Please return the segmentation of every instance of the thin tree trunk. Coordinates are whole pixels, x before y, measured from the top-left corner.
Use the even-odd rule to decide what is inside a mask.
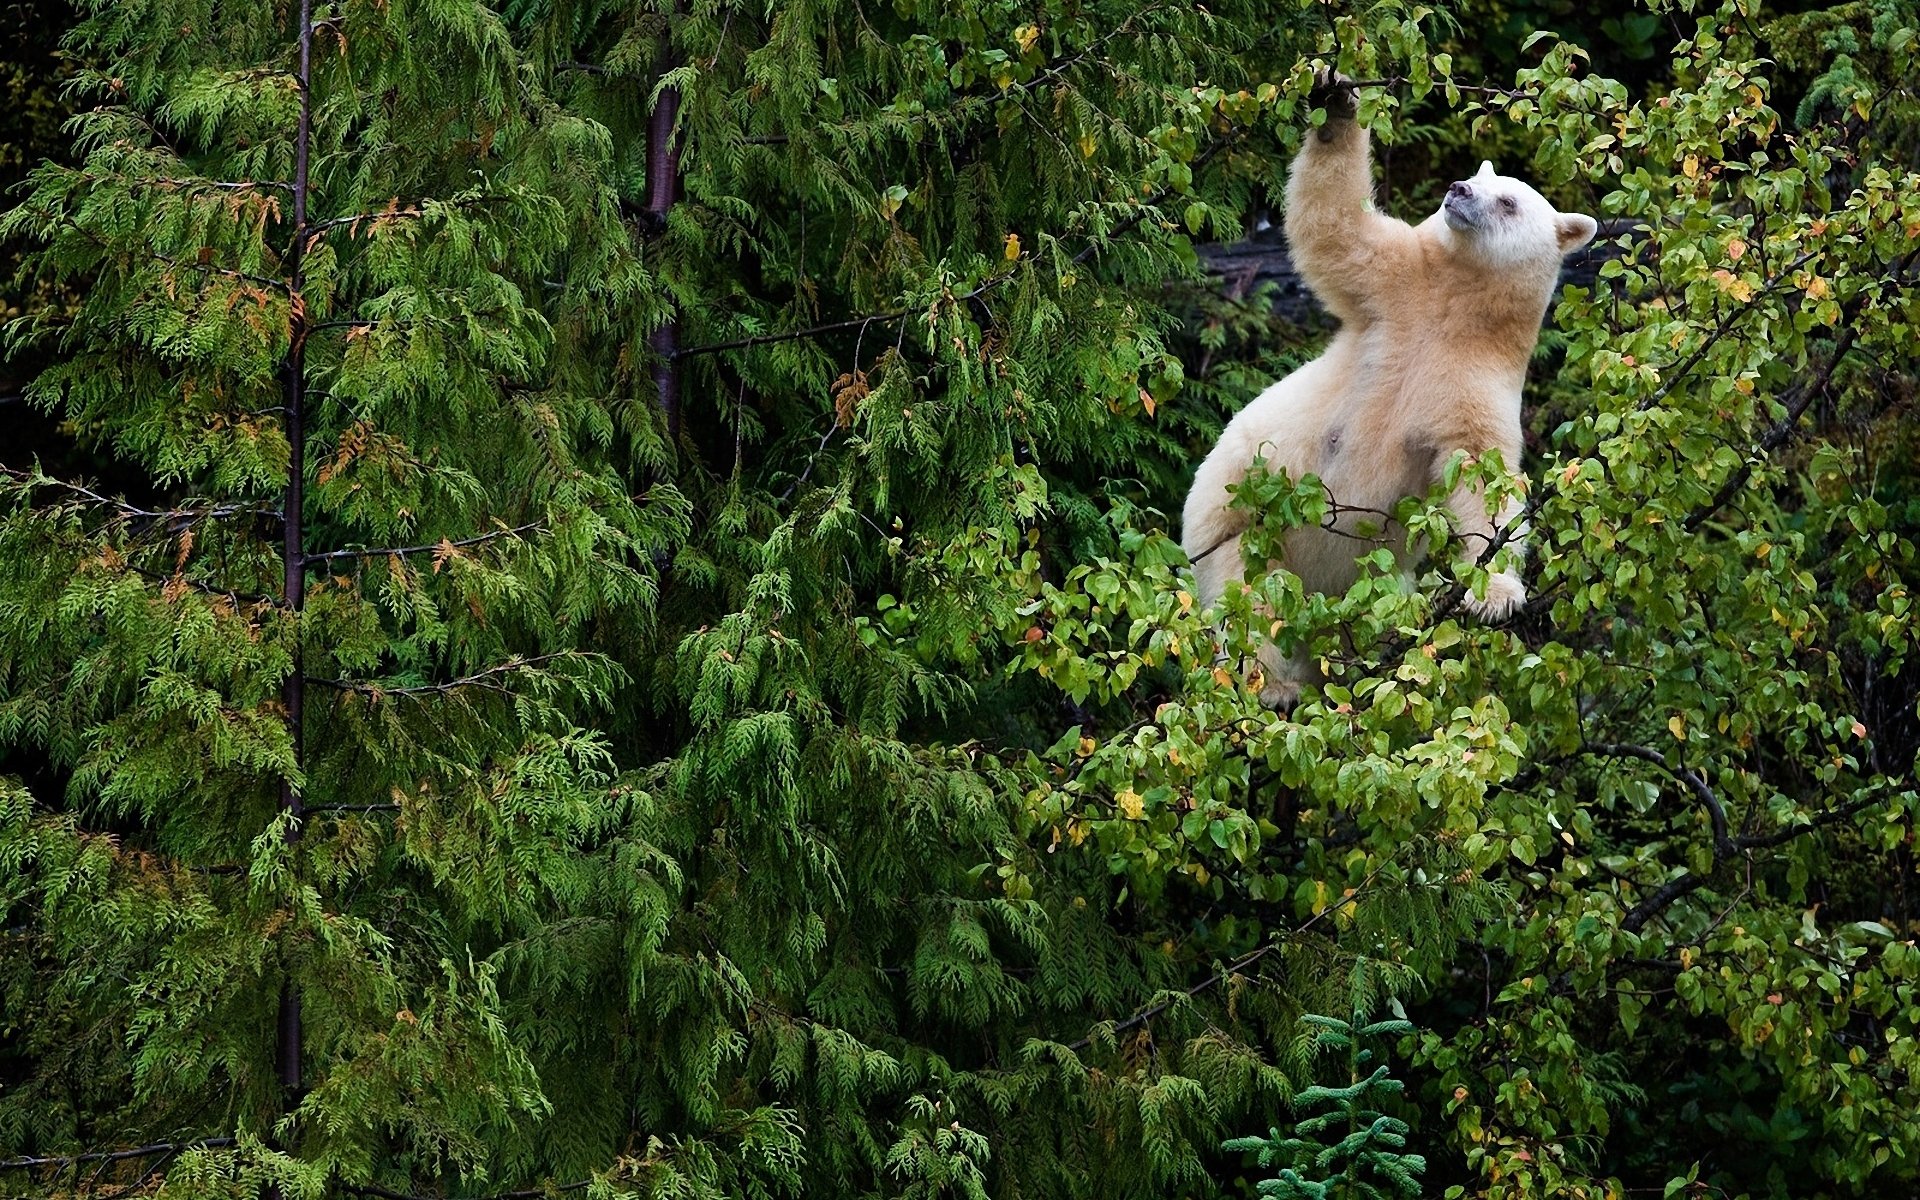
[[[678,152],[671,141],[681,99],[678,88],[663,88],[650,115],[647,138],[648,227],[656,232],[664,229],[669,209],[679,198],[681,179]],[[659,360],[654,371],[659,403],[666,417],[669,440],[677,443],[681,424],[681,413],[678,362],[678,316],[671,318],[651,335],[650,343]],[[663,38],[662,71],[670,70],[677,63],[668,38]]]
[[[302,297],[304,252],[309,231],[308,205],[311,128],[310,59],[312,35],[311,0],[299,0],[298,67],[299,110],[292,199],[293,217],[292,245],[288,256],[289,290],[292,301],[289,350],[283,369],[284,427],[289,446],[288,476],[283,503],[283,601],[294,625],[294,663],[281,691],[298,775],[304,768],[303,735],[304,674],[302,615],[304,604],[304,342],[307,330],[307,318]],[[299,993],[290,978],[282,986],[278,1025],[278,1074],[283,1085],[297,1094],[302,1082],[302,1014]],[[282,781],[281,809],[296,819],[303,813],[303,797],[294,775]],[[297,826],[288,833],[290,839],[298,835]]]

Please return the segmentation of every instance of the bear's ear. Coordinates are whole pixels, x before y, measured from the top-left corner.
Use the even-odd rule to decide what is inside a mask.
[[[1483,160],[1479,171],[1477,177],[1493,177],[1496,173],[1493,165],[1490,160]]]
[[[1597,233],[1597,221],[1588,215],[1573,213],[1557,213],[1556,218],[1556,232],[1560,252],[1565,255],[1586,245]]]

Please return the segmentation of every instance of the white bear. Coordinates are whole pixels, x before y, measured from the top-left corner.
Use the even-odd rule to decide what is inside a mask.
[[[1525,373],[1564,256],[1589,242],[1598,227],[1591,216],[1560,212],[1523,181],[1495,174],[1489,161],[1473,178],[1451,184],[1440,209],[1416,227],[1372,210],[1369,132],[1355,122],[1352,81],[1321,74],[1313,99],[1328,110],[1328,120],[1296,155],[1287,184],[1285,228],[1295,268],[1341,326],[1322,355],[1270,386],[1234,417],[1198,471],[1184,510],[1183,546],[1194,562],[1203,603],[1212,603],[1243,569],[1238,539],[1250,520],[1246,510],[1229,510],[1228,486],[1242,482],[1257,455],[1275,472],[1319,476],[1339,510],[1332,524],[1349,535],[1370,521],[1363,511],[1390,512],[1403,497],[1426,494],[1459,450],[1475,456],[1497,447],[1508,470],[1518,470],[1522,452],[1521,395]],[[1327,529],[1302,527],[1287,534],[1280,563],[1300,577],[1308,591],[1341,593],[1357,578],[1356,556],[1375,547]],[[1448,500],[1465,554],[1476,558],[1517,514],[1515,503],[1491,516],[1481,494],[1462,484]],[[1489,578],[1485,598],[1468,595],[1468,609],[1483,620],[1503,620],[1526,600],[1516,561]],[[1286,661],[1269,646],[1260,653],[1266,702],[1285,707],[1313,674],[1304,663]],[[1404,532],[1387,542],[1400,551]]]

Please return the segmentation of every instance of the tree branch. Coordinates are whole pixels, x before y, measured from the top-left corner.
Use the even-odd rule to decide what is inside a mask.
[[[231,1137],[215,1137],[182,1142],[156,1143],[124,1150],[92,1152],[69,1156],[27,1157],[0,1160],[0,1170],[32,1170],[50,1166],[63,1168],[86,1162],[118,1162],[198,1148],[224,1148],[236,1145],[236,1139]]]
[[[1693,532],[1726,505],[1747,483],[1761,460],[1788,441],[1802,417],[1817,397],[1824,395],[1841,360],[1857,340],[1857,327],[1849,325],[1840,335],[1828,360],[1815,375],[1787,394],[1792,397],[1782,418],[1766,431],[1742,463],[1708,502],[1685,518],[1682,526],[1689,532]]]
[[[1711,819],[1716,859],[1731,856],[1735,851],[1735,842],[1730,837],[1725,809],[1714,791],[1698,773],[1670,762],[1663,754],[1648,747],[1621,743],[1594,743],[1585,747],[1589,752],[1608,757],[1636,759],[1651,763],[1690,788],[1708,810]]]
[[[429,215],[426,206],[433,203],[443,208],[464,208],[510,201],[514,197],[499,195],[483,195],[444,201],[421,199],[406,205],[395,205],[391,210],[351,214],[308,223],[306,227],[309,237],[325,234],[339,227],[353,225],[363,222],[376,223],[387,220],[420,219]]]
[[[1304,935],[1329,914],[1357,900],[1373,886],[1381,873],[1395,861],[1400,851],[1415,840],[1410,838],[1381,860],[1349,895],[1313,914],[1297,928],[1277,935],[1265,944],[1235,959],[1224,969],[1183,990],[1172,998],[1154,1003],[1113,1024],[1108,1032],[1114,1034],[1144,1024],[1185,999],[1191,999],[1244,971],[1292,939]],[[1069,1050],[1077,1053],[1091,1047],[1095,1036],[1091,1033],[1067,1045]]]
[[[562,651],[523,658],[515,656],[504,662],[463,677],[435,684],[384,685],[375,681],[306,677],[307,682],[344,691],[363,693],[378,698],[389,696],[418,696],[442,694],[466,687],[476,687],[510,694],[510,690],[496,680],[503,676],[559,659],[581,657],[575,651]]]
[[[1804,824],[1791,826],[1765,835],[1746,835],[1730,838],[1726,854],[1716,845],[1712,867],[1717,870],[1723,861],[1734,853],[1779,846],[1830,825],[1845,821],[1877,803],[1883,803],[1888,797],[1870,794],[1844,806],[1816,815]],[[1687,871],[1669,881],[1630,910],[1620,925],[1624,931],[1637,933],[1653,917],[1682,897],[1706,885],[1710,875]]]
[[[111,509],[115,514],[114,520],[127,522],[138,521],[165,522],[174,527],[183,522],[224,519],[237,516],[282,516],[278,510],[258,506],[232,504],[198,508],[179,508],[164,510],[151,510],[106,496],[82,484],[49,476],[39,472],[0,466],[0,474],[27,488],[48,487],[64,490],[96,506]]]
[[[441,550],[446,547],[462,548],[542,529],[545,522],[536,521],[512,527],[504,527],[490,532],[456,540],[443,540],[435,543],[383,548],[349,548],[308,554],[304,557],[309,564],[341,559],[370,558],[389,556],[404,556]]]
[[[1640,405],[1643,411],[1659,405],[1699,363],[1713,346],[1731,329],[1738,317],[1753,310],[1753,301],[1774,291],[1796,271],[1824,251],[1818,248],[1804,253],[1785,266],[1780,272],[1765,280],[1752,298],[1729,307],[1721,319],[1693,353],[1676,365],[1661,368],[1662,385]]]
[[[1705,885],[1707,876],[1685,872],[1663,885],[1633,908],[1621,922],[1621,929],[1627,932],[1638,933],[1649,920],[1677,900]]]
[[[1748,835],[1737,837],[1732,841],[1735,847],[1742,851],[1778,846],[1820,828],[1847,820],[1875,804],[1885,802],[1886,796],[1868,795],[1838,809],[1829,810],[1810,818],[1806,824],[1793,826],[1764,835]]]
[[[497,1193],[471,1198],[469,1200],[537,1200],[548,1195],[575,1192],[590,1187],[594,1181],[587,1179],[547,1187]],[[339,1184],[341,1190],[356,1195],[373,1197],[377,1200],[437,1200],[437,1198],[399,1192],[374,1185],[355,1185]]]

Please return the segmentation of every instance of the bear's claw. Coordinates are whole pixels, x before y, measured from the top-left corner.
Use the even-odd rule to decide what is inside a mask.
[[[1328,122],[1319,129],[1321,140],[1330,140],[1337,124],[1353,120],[1357,113],[1354,85],[1352,78],[1326,68],[1316,71],[1314,82],[1308,96],[1309,106],[1326,109]]]

